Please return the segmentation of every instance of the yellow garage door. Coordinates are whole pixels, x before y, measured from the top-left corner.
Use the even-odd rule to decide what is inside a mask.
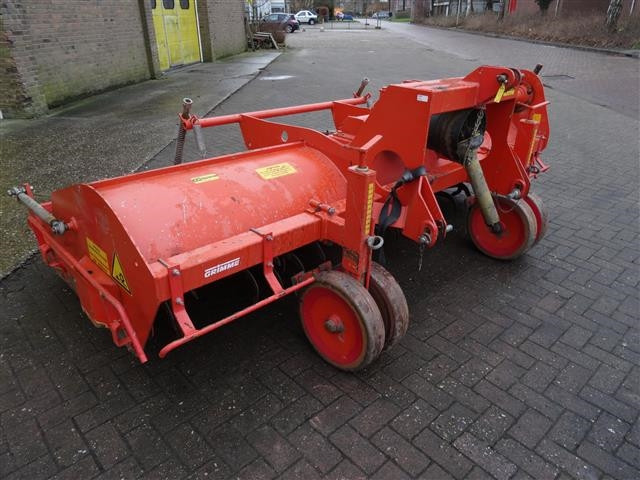
[[[200,47],[198,35],[198,27],[195,0],[151,0],[153,20],[157,43],[160,67],[164,71],[171,67],[188,64],[200,61]]]

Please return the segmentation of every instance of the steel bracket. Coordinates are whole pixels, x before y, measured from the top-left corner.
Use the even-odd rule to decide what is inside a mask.
[[[182,282],[182,272],[179,265],[170,264],[160,259],[158,261],[167,269],[171,298],[171,309],[178,325],[184,336],[188,336],[194,333],[196,330],[185,308],[185,297]]]
[[[274,267],[273,244],[274,238],[272,232],[266,233],[261,233],[258,229],[252,228],[249,230],[262,238],[263,252],[263,273],[270,287],[275,295],[284,295],[285,291],[275,275],[273,268]]]

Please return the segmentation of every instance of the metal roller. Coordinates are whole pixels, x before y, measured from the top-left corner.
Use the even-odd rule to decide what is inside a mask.
[[[477,151],[483,141],[486,128],[486,118],[484,110],[478,109],[467,109],[433,116],[430,123],[428,136],[427,147],[452,160],[463,165],[466,171],[487,225],[497,234],[501,233],[502,229],[499,216],[477,155]]]

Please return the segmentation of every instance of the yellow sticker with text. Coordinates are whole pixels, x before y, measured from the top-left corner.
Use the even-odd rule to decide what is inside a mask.
[[[90,238],[86,237],[86,242],[88,254],[90,259],[101,269],[106,273],[109,274],[109,269],[108,258],[106,252],[94,242]]]
[[[364,231],[366,235],[369,235],[371,227],[371,222],[373,205],[374,195],[374,190],[375,188],[372,182],[368,187],[367,209],[365,219]]]
[[[192,183],[198,184],[207,182],[217,180],[220,178],[217,174],[213,173],[209,174],[208,174],[191,178]]]
[[[114,279],[127,293],[132,294],[130,289],[123,270],[122,266],[118,257],[117,253],[114,252],[114,254],[112,266],[112,270],[111,274]]]
[[[527,157],[527,162],[531,161],[533,153],[534,153],[534,149],[538,140],[537,135],[540,122],[542,118],[542,115],[538,113],[532,115],[532,119],[534,123],[529,151]]]
[[[268,180],[296,173],[296,169],[290,164],[286,162],[263,167],[256,169],[256,171],[263,179]]]
[[[515,89],[513,88],[510,89],[504,92],[504,95],[503,93],[502,97],[506,97],[511,96],[515,94]]]

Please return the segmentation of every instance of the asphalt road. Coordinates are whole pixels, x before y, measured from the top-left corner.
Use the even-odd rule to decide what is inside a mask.
[[[635,58],[603,54],[597,52],[512,40],[487,37],[458,31],[422,27],[406,23],[387,22],[382,23],[385,29],[438,52],[445,52],[465,61],[477,63],[498,63],[519,68],[532,68],[539,63],[544,65],[542,77],[546,86],[597,105],[606,107],[637,121],[640,110],[640,61]]]
[[[364,75],[372,79],[371,90],[408,78],[434,78],[463,75],[484,62],[530,67],[543,59],[548,73],[575,76],[568,90],[560,80],[550,83],[551,141],[544,158],[553,168],[534,185],[550,209],[548,235],[520,260],[508,263],[489,260],[471,247],[464,233],[462,216],[451,218],[456,228],[443,244],[427,251],[419,273],[416,245],[399,240],[387,249],[388,266],[406,292],[412,321],[405,339],[363,372],[347,375],[325,365],[310,348],[298,323],[296,298],[290,298],[183,347],[166,358],[139,365],[129,353],[112,345],[108,332],[93,327],[83,315],[74,294],[36,258],[0,282],[0,478],[18,478],[359,478],[640,479],[640,349],[638,288],[640,283],[638,121],[628,106],[638,102],[637,91],[618,91],[618,81],[639,65],[634,60],[401,25],[391,25],[383,31],[305,31],[290,35],[286,52],[214,111],[214,115],[349,97]],[[237,130],[225,127],[206,132],[208,152],[214,156],[242,148]],[[327,116],[302,115],[291,121],[317,128],[330,128]],[[147,167],[167,165],[173,156],[172,144],[147,163]],[[185,158],[197,158],[193,138],[189,138]],[[610,75],[588,76],[589,71],[603,71]]]

